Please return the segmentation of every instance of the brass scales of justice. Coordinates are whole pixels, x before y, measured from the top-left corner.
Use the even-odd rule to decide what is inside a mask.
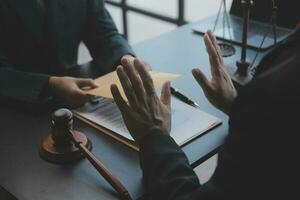
[[[249,22],[250,16],[251,7],[253,6],[254,2],[253,0],[241,0],[241,6],[243,10],[243,25],[242,42],[241,59],[236,61],[236,66],[226,66],[231,77],[233,81],[240,85],[244,85],[251,81],[256,70],[254,67],[255,62],[257,58],[258,54],[264,44],[266,37],[270,34],[271,30],[273,32],[274,44],[275,46],[277,43],[277,12],[278,8],[276,5],[275,0],[271,0],[273,6],[272,11],[272,15],[270,20],[270,24],[272,24],[272,29],[265,32],[259,48],[251,64],[247,59],[247,54]],[[221,0],[221,2],[214,25],[212,31],[215,32],[217,26],[220,20],[222,23],[222,30],[223,38],[225,38],[225,34],[228,34],[229,38],[229,42],[218,42],[220,49],[222,57],[230,57],[236,54],[236,50],[233,44],[232,28],[229,16],[227,9],[227,4],[226,0]]]

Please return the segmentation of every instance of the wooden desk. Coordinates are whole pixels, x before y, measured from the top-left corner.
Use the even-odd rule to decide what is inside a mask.
[[[14,110],[3,105],[0,109],[0,128],[1,132],[0,147],[0,185],[21,200],[54,200],[117,199],[117,194],[109,185],[86,160],[63,166],[51,164],[41,160],[38,154],[38,148],[42,139],[50,132],[50,115],[31,115],[21,111]],[[228,117],[209,104],[202,91],[192,77],[190,70],[194,67],[200,67],[206,74],[210,74],[210,69],[204,44],[201,36],[193,33],[191,27],[194,25],[186,25],[174,31],[144,42],[134,46],[137,55],[150,63],[153,68],[168,72],[181,73],[182,77],[173,84],[185,94],[199,103],[202,110],[210,113],[222,119],[223,124],[185,146],[183,148],[193,166],[197,166],[215,153],[223,142],[227,134],[228,124]],[[75,128],[86,133],[93,143],[93,152],[112,172],[126,187],[134,199],[143,195],[142,173],[139,166],[138,153],[98,132],[94,129],[76,120]],[[239,59],[240,48],[235,56],[225,59],[226,64],[235,66],[235,61]],[[249,51],[249,58],[253,58],[255,52]]]

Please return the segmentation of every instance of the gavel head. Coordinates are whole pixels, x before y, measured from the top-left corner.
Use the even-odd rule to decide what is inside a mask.
[[[67,109],[59,109],[53,113],[52,118],[51,124],[52,138],[56,146],[65,146],[70,145],[71,141],[70,139],[70,135],[67,133],[71,130],[73,130],[73,114]]]
[[[51,133],[42,141],[39,152],[41,158],[49,162],[56,163],[65,163],[75,161],[83,158],[83,156],[78,148],[74,144],[71,137],[74,137],[75,140],[82,143],[86,147],[91,151],[92,145],[89,139],[82,133],[78,131],[73,130],[73,116],[72,112],[67,109],[59,109],[53,113],[51,123]],[[72,131],[72,135],[71,136],[70,131]]]

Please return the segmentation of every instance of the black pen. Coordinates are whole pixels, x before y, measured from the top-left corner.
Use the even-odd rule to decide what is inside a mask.
[[[178,89],[173,87],[170,87],[171,91],[171,95],[172,94],[179,99],[184,102],[195,107],[199,107],[199,105],[195,102],[181,93],[180,93]]]

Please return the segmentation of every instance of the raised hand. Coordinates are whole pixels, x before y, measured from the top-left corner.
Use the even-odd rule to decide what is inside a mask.
[[[202,88],[205,94],[208,99],[214,106],[222,111],[227,114],[230,114],[232,104],[235,99],[237,95],[237,92],[230,77],[230,76],[224,66],[223,59],[221,55],[220,50],[215,37],[211,31],[209,31],[204,35],[204,40],[207,50],[209,57],[211,68],[212,79],[209,81],[206,77],[201,71],[200,69],[193,69],[192,71],[193,75],[199,84]]]
[[[130,133],[137,143],[140,143],[148,134],[157,133],[169,135],[171,130],[171,108],[170,87],[170,83],[166,82],[163,87],[160,99],[156,94],[153,82],[144,64],[136,58],[133,63],[128,60],[125,60],[121,63],[124,65],[117,68],[117,73],[128,101],[128,103],[123,99],[116,85],[111,85],[111,91],[116,102],[122,114],[125,123]]]

